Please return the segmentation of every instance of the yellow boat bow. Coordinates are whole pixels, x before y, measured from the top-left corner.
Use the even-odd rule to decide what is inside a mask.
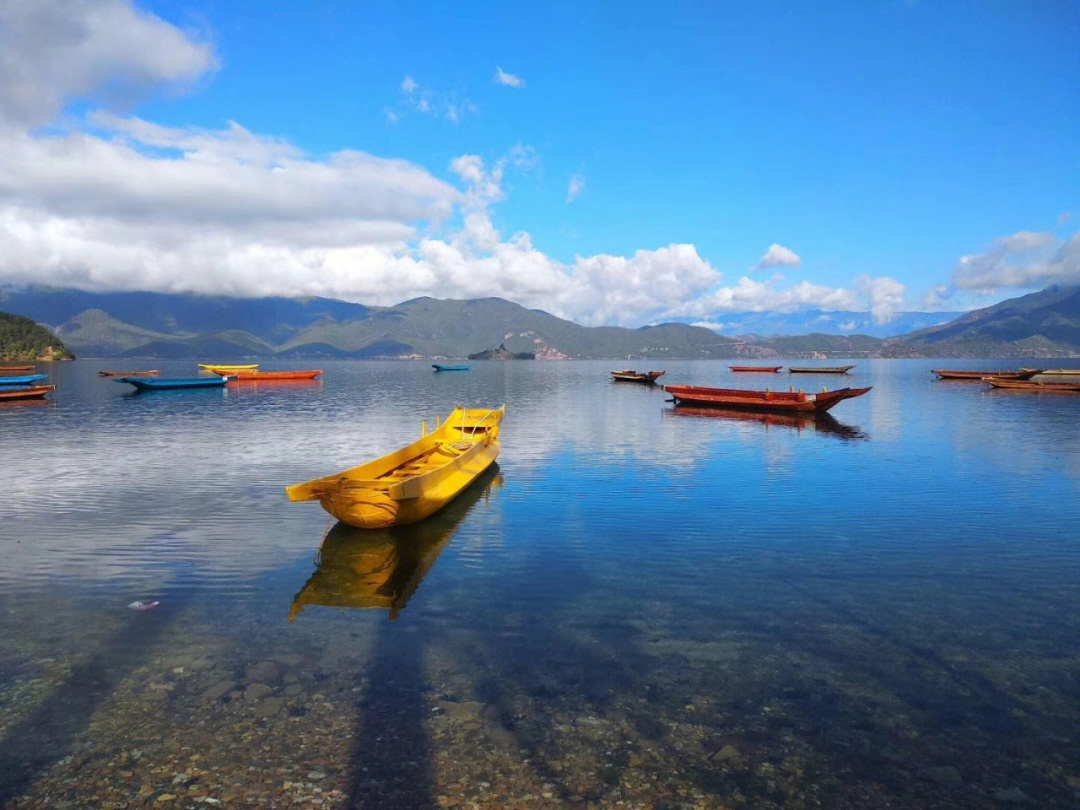
[[[455,408],[436,429],[408,446],[349,470],[288,487],[286,492],[291,501],[318,500],[326,511],[342,522],[356,527],[374,529],[413,523],[430,515],[445,506],[496,460],[499,452],[498,433],[506,409],[502,407],[492,410]]]

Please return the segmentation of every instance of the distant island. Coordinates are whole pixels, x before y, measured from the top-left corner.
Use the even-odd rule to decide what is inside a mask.
[[[14,361],[26,362],[41,361],[72,360],[76,356],[53,333],[30,318],[19,315],[0,312],[0,360],[7,362]]]
[[[42,330],[44,343],[18,343],[18,353],[70,350],[89,357],[334,359],[339,358],[396,359],[454,357],[476,359],[597,359],[662,361],[666,359],[840,357],[1080,357],[1080,286],[1060,286],[1012,299],[900,335],[881,337],[858,333],[816,332],[799,335],[724,334],[703,326],[684,323],[664,323],[634,328],[606,326],[588,327],[499,298],[455,299],[415,298],[387,308],[321,298],[250,298],[135,292],[100,293],[48,288],[0,289],[0,308],[25,316],[19,332],[27,332],[26,318],[55,331]],[[814,317],[814,323],[835,323],[843,316],[844,329],[857,323],[850,312]],[[903,324],[934,323],[933,313],[904,313]],[[782,323],[785,319],[760,313],[753,323]]]
[[[519,352],[512,352],[506,348],[505,344],[500,344],[498,348],[485,350],[468,355],[468,360],[532,360],[536,359],[536,353],[527,351]]]

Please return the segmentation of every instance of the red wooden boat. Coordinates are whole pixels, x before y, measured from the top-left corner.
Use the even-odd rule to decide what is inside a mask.
[[[312,370],[290,371],[250,371],[232,372],[226,375],[229,379],[229,383],[244,382],[254,382],[259,381],[264,382],[281,381],[312,380],[324,373],[320,369]]]
[[[766,367],[748,366],[729,366],[729,368],[732,372],[747,373],[759,372],[764,373],[777,373],[783,366],[770,366]]]
[[[988,377],[993,377],[998,379],[1027,380],[1041,373],[1043,369],[1022,369],[1017,371],[967,370],[931,369],[932,373],[936,374],[941,379],[980,381]]]
[[[4,366],[0,367],[0,375],[11,374],[18,374],[33,371],[35,367],[32,365],[22,365],[20,366]]]
[[[56,389],[55,385],[50,384],[46,385],[26,386],[8,389],[0,389],[0,401],[13,401],[43,398],[48,393]]]
[[[1080,383],[1055,382],[1022,380],[992,376],[982,378],[984,382],[996,389],[1028,391],[1052,393],[1080,394]]]
[[[124,371],[120,372],[114,371],[99,371],[97,375],[104,377],[134,377],[155,376],[159,374],[161,370],[153,369],[154,370],[132,371]]]
[[[665,371],[654,371],[640,372],[631,369],[610,371],[613,381],[634,382],[649,384],[654,383],[657,379],[665,374]]]
[[[787,413],[823,413],[844,399],[861,396],[872,388],[846,388],[809,394],[795,391],[779,391],[711,388],[698,386],[668,385],[663,389],[672,395],[676,404],[700,407],[726,408]]]

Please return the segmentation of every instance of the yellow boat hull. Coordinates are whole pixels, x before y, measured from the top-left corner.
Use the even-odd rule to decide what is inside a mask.
[[[293,501],[318,500],[327,512],[344,523],[360,528],[377,529],[410,524],[426,518],[447,505],[495,461],[499,453],[498,430],[506,408],[492,410],[456,408],[437,429],[409,446],[349,470],[286,488],[287,496]]]
[[[239,365],[231,364],[207,364],[199,363],[198,367],[205,371],[223,371],[228,372],[251,371],[259,368],[259,364],[243,364]]]

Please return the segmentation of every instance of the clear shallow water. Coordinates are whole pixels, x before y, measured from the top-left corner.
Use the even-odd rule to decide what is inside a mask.
[[[842,384],[875,386],[867,396],[837,405],[834,423],[815,425],[673,415],[661,390],[608,382],[609,363],[474,363],[471,372],[433,374],[428,363],[328,363],[322,383],[125,396],[128,387],[96,376],[116,362],[80,361],[50,369],[58,389],[49,405],[0,408],[0,553],[0,807],[68,806],[495,807],[987,807],[1027,797],[1032,807],[1074,807],[1080,790],[1080,398],[988,392],[978,385],[934,381],[925,361],[862,361]],[[282,487],[355,464],[405,443],[457,403],[507,406],[499,468],[438,517],[401,532],[366,535],[333,529],[319,506],[287,502]],[[731,375],[723,362],[671,362],[665,381],[704,384],[838,386],[841,378]],[[192,362],[157,362],[169,376],[190,376]],[[126,608],[135,599],[162,603],[146,613]],[[343,602],[389,605],[395,609],[352,609]]]

